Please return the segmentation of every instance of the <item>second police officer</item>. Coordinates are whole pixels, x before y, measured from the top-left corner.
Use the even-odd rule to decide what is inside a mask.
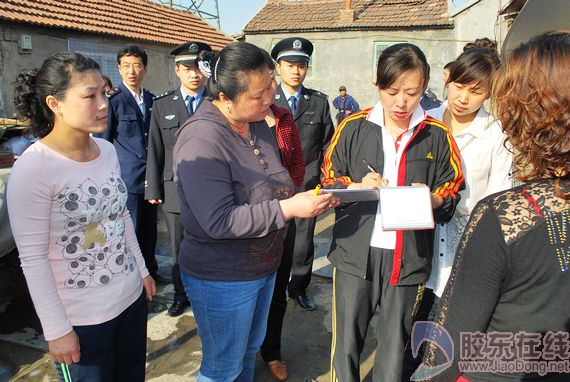
[[[178,261],[180,243],[183,236],[183,228],[180,218],[180,203],[177,189],[173,174],[173,164],[172,155],[178,129],[195,113],[205,96],[205,78],[198,68],[196,58],[201,51],[212,51],[211,47],[205,43],[197,41],[189,41],[178,46],[169,53],[174,56],[175,66],[175,73],[180,81],[180,87],[155,97],[151,120],[146,176],[145,199],[155,205],[161,205],[168,231],[173,259],[172,276],[175,294],[173,303],[168,310],[168,315],[174,317],[181,315],[190,304],[184,290],[181,279]]]
[[[330,113],[330,108],[327,96],[320,92],[304,87],[303,83],[309,69],[309,62],[313,49],[313,45],[309,40],[299,37],[291,37],[280,41],[272,48],[271,55],[276,62],[276,69],[282,81],[278,88],[275,98],[275,104],[290,110],[294,117],[301,140],[305,163],[305,178],[300,191],[314,189],[320,181],[320,169],[324,155],[334,132],[334,128]],[[296,230],[292,264],[291,277],[288,288],[289,296],[297,301],[302,308],[308,310],[314,310],[316,306],[312,298],[308,296],[306,290],[310,282],[314,255],[313,237],[317,218],[310,219],[296,219],[289,224]]]

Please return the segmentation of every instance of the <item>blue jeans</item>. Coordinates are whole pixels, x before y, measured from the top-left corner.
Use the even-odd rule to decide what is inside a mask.
[[[249,281],[217,281],[201,280],[193,277],[182,271],[182,278],[188,298],[192,303],[192,307],[198,328],[198,333],[201,339],[203,356],[200,371],[196,382],[253,382],[256,355],[265,337],[268,314],[275,281],[275,273],[257,280]]]

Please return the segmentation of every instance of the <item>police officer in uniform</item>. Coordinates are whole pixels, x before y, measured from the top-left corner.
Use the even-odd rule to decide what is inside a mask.
[[[302,85],[308,70],[308,65],[313,49],[313,45],[309,40],[299,37],[291,37],[280,41],[272,48],[271,55],[276,62],[276,69],[281,78],[282,82],[278,87],[274,103],[292,111],[301,140],[305,163],[305,176],[301,191],[313,189],[320,183],[320,169],[326,149],[334,133],[334,128],[330,113],[330,106],[326,95],[318,91],[307,88]],[[308,310],[314,310],[316,306],[312,298],[308,296],[306,290],[311,280],[312,264],[314,256],[314,247],[313,240],[316,218],[310,219],[296,219],[290,223],[296,231],[294,238],[294,245],[285,247],[293,247],[291,278],[288,288],[289,296],[297,301],[302,308]]]
[[[172,255],[174,262],[172,269],[172,278],[175,292],[174,301],[168,310],[168,315],[174,317],[181,315],[190,304],[186,295],[182,284],[178,262],[179,247],[183,236],[183,228],[180,218],[180,203],[176,185],[173,178],[173,150],[176,140],[176,134],[180,126],[197,110],[205,96],[205,78],[198,68],[196,58],[201,51],[213,51],[209,45],[198,41],[189,41],[178,46],[169,53],[174,56],[175,66],[175,73],[180,81],[180,87],[155,97],[151,120],[146,176],[145,199],[154,205],[161,205],[169,234]]]
[[[137,239],[147,267],[151,275],[158,284],[165,284],[170,281],[157,273],[158,267],[155,257],[155,251],[157,236],[157,216],[156,207],[144,200],[144,193],[145,173],[147,161],[147,143],[154,95],[141,85],[147,72],[148,56],[144,50],[136,46],[130,45],[119,51],[117,57],[118,67],[122,80],[120,85],[107,94],[109,98],[108,115],[108,127],[105,132],[96,135],[113,143],[116,150],[121,170],[121,175],[128,190],[127,206],[135,229]]]

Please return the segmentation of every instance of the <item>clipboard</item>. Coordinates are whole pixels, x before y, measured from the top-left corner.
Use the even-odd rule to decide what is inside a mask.
[[[375,189],[321,189],[323,193],[328,193],[332,194],[335,198],[339,199],[341,203],[348,203],[366,201],[378,201],[380,196],[378,189],[374,188]]]
[[[434,222],[431,201],[431,194],[430,189],[426,186],[403,186],[401,187],[387,187],[381,188],[379,192],[380,198],[380,208],[382,216],[382,227],[385,231],[404,230],[421,230],[434,228]]]

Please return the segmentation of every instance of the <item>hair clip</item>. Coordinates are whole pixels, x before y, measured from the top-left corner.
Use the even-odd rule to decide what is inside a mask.
[[[214,82],[217,82],[217,73],[218,65],[220,61],[220,57],[219,56],[215,64],[214,71],[214,76],[213,78]]]
[[[198,67],[200,71],[205,77],[210,78],[212,74],[211,71],[210,63],[207,61],[203,61],[199,60],[198,63]]]

